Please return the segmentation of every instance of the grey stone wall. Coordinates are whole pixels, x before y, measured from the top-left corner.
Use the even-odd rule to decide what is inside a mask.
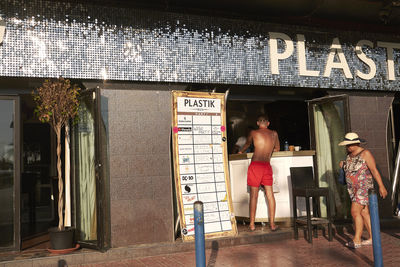
[[[391,217],[390,189],[389,164],[388,160],[387,139],[387,128],[389,112],[390,107],[394,98],[393,94],[385,94],[366,95],[355,95],[349,96],[351,130],[359,134],[360,138],[368,140],[364,147],[370,150],[375,158],[377,167],[382,177],[384,183],[389,194],[386,200],[379,200],[380,215],[383,217]]]
[[[137,244],[174,241],[174,221],[173,194],[171,170],[170,138],[171,126],[171,99],[170,90],[178,88],[171,86],[138,84],[132,85],[117,84],[101,85],[102,105],[102,116],[106,123],[108,131],[110,173],[111,223],[111,241],[112,247],[117,247]]]

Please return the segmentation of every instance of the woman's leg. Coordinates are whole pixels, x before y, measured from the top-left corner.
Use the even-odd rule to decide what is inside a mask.
[[[372,239],[371,224],[369,209],[369,206],[367,205],[362,209],[361,214],[362,215],[364,224],[367,230],[369,235],[368,240],[371,239]]]
[[[351,215],[352,215],[355,227],[355,235],[353,239],[353,242],[358,244],[361,243],[361,237],[363,229],[364,223],[363,218],[361,214],[361,212],[364,206],[355,202],[352,202],[351,209]]]

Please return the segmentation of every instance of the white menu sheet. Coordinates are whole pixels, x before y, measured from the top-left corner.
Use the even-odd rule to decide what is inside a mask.
[[[176,167],[175,173],[180,177],[177,180],[177,191],[181,196],[181,219],[182,237],[194,236],[194,216],[193,205],[195,201],[202,201],[204,210],[204,230],[206,235],[215,233],[226,232],[236,233],[236,225],[232,225],[232,219],[233,217],[229,194],[227,190],[227,175],[225,172],[226,168],[226,137],[224,121],[222,117],[222,102],[225,98],[219,97],[212,98],[209,93],[204,93],[208,98],[190,96],[190,91],[185,94],[175,96],[174,103],[176,103],[174,116],[173,127]],[[195,96],[199,95],[198,91]]]

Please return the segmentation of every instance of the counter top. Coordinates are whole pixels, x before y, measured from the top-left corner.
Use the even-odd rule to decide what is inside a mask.
[[[282,157],[301,156],[311,156],[315,155],[315,151],[313,150],[303,150],[299,151],[283,151],[273,152],[272,157]],[[228,158],[230,160],[236,160],[251,159],[253,155],[253,153],[245,153],[241,154],[230,154]]]

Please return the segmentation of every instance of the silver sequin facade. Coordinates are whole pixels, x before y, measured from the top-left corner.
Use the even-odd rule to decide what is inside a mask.
[[[323,70],[333,38],[339,38],[350,69],[354,76],[355,68],[368,72],[368,67],[357,58],[354,48],[358,40],[366,39],[371,41],[400,42],[399,36],[357,32],[337,31],[316,28],[282,25],[185,14],[179,14],[155,11],[36,0],[1,0],[0,5],[0,16],[7,24],[4,42],[0,46],[0,76],[11,77],[54,77],[63,76],[67,78],[192,83],[237,84],[296,87],[355,89],[376,90],[400,90],[399,59],[399,51],[395,49],[394,58],[396,81],[387,81],[386,50],[383,48],[364,49],[364,53],[376,62],[377,72],[374,78],[368,81],[358,78],[346,79],[340,69],[333,70],[330,77],[322,77]],[[295,51],[292,56],[279,62],[280,75],[271,75],[269,60],[269,48],[268,44],[269,32],[281,32],[290,36],[295,43]],[[296,54],[296,34],[304,34],[306,38],[306,48],[307,68],[320,71],[320,76],[314,77],[300,76]],[[279,41],[280,51],[284,49],[284,43]]]

